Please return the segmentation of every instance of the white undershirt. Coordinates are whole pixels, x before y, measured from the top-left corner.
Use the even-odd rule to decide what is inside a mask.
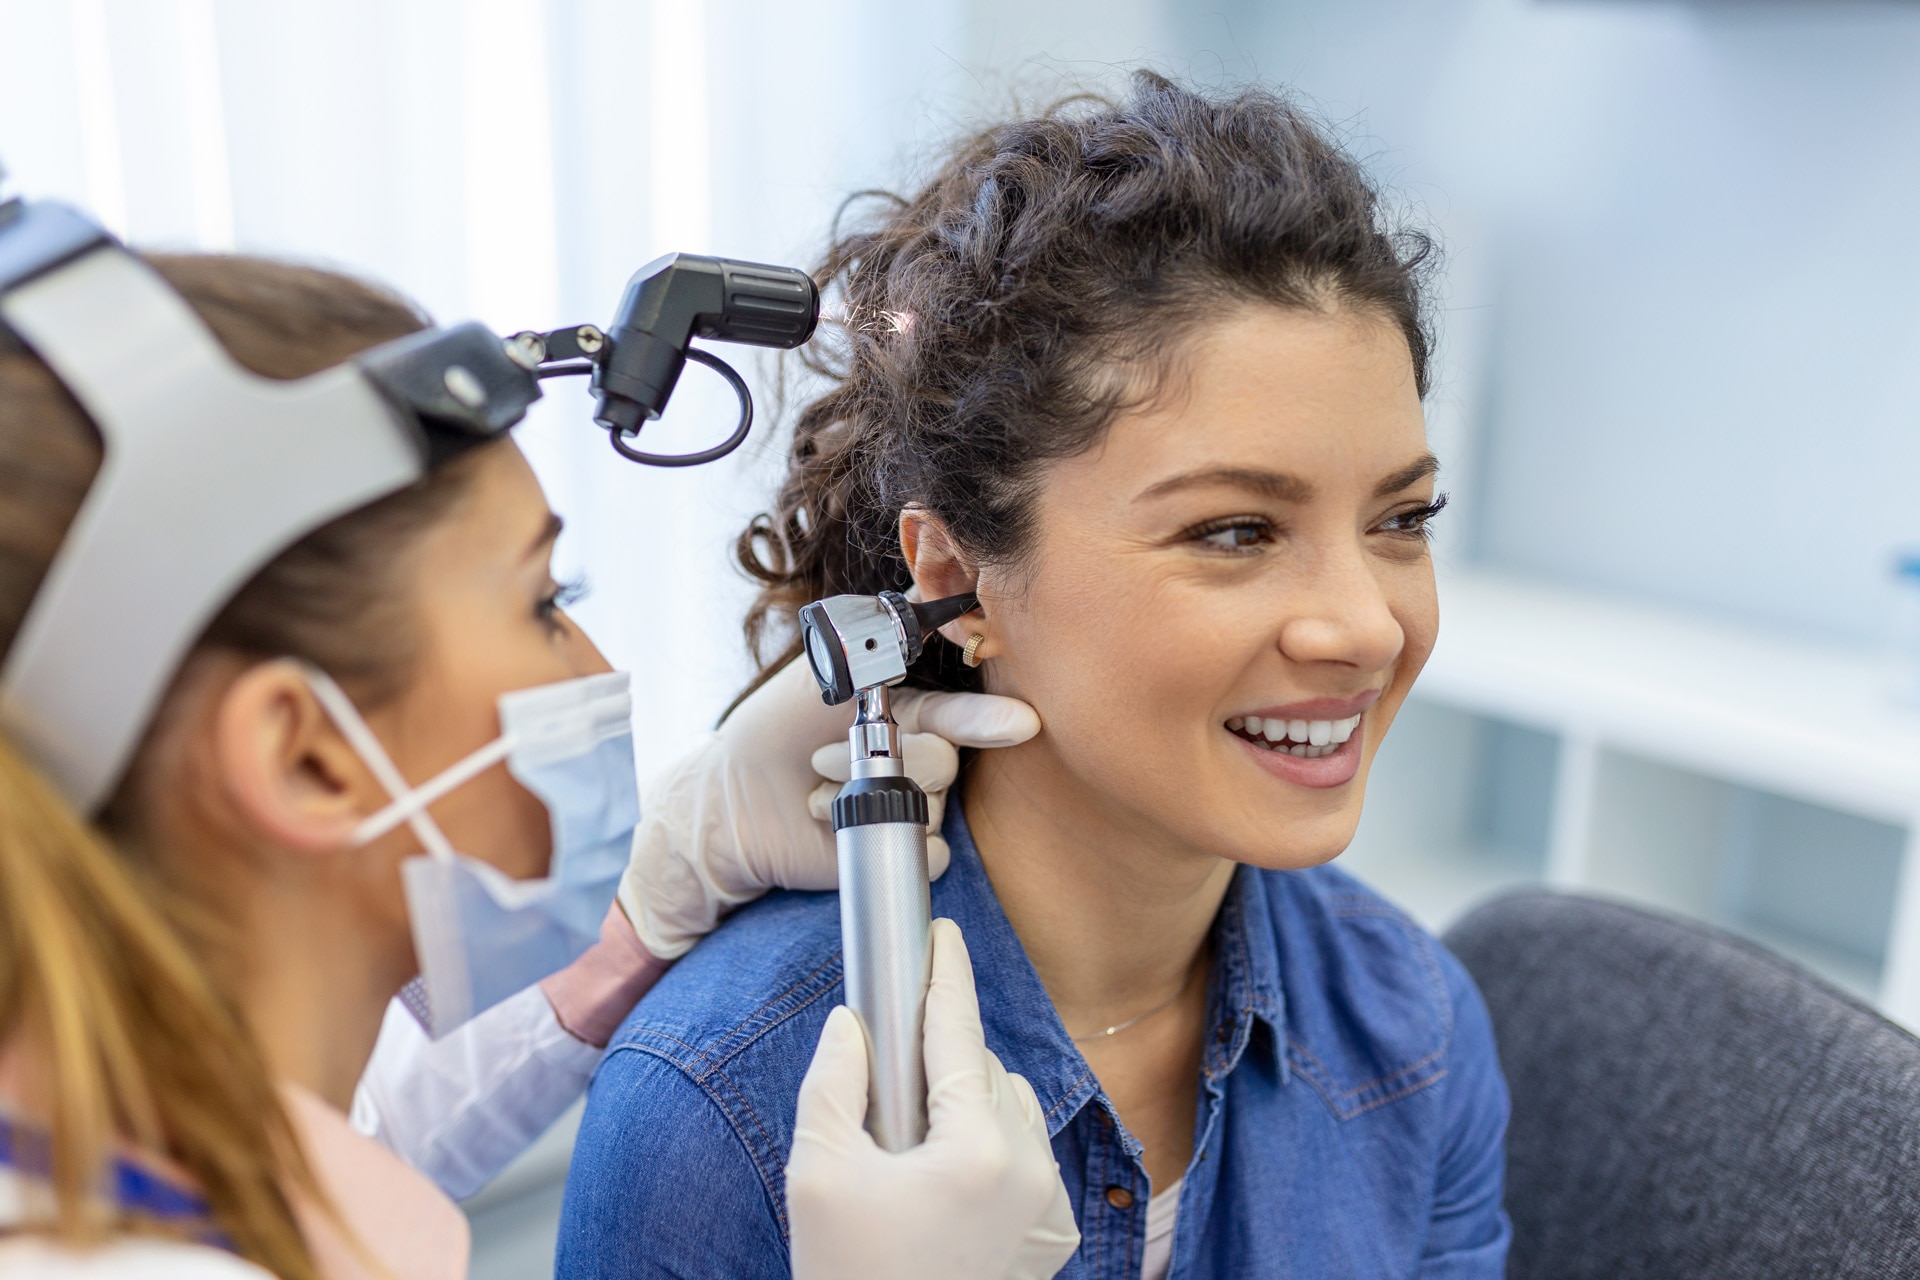
[[[1183,1177],[1150,1198],[1147,1211],[1145,1244],[1141,1280],[1165,1280],[1170,1267],[1173,1238]]]

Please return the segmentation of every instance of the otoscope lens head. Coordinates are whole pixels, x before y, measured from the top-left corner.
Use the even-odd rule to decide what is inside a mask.
[[[844,703],[862,691],[897,683],[906,677],[908,667],[919,658],[925,641],[934,629],[978,606],[971,594],[915,605],[898,593],[889,591],[873,596],[848,594],[831,597],[805,605],[799,612],[799,624],[810,667],[828,705]]]
[[[812,673],[827,705],[838,705],[852,699],[858,691],[854,684],[842,640],[828,610],[829,601],[819,601],[804,606],[798,615],[805,650]]]
[[[897,683],[905,677],[909,661],[895,615],[877,596],[848,594],[829,597],[805,606],[798,615],[810,666],[829,706],[850,700],[861,691]]]

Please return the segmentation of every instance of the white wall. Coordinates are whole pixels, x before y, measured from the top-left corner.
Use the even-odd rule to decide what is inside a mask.
[[[1843,638],[1874,639],[1891,548],[1920,541],[1920,238],[1912,230],[1920,182],[1920,7],[1909,3],[1466,0],[1234,0],[1218,8],[1181,7],[1184,39],[1212,41],[1229,70],[1291,82],[1366,139],[1378,170],[1425,210],[1460,252],[1447,326],[1479,432],[1477,452],[1455,459],[1473,491],[1471,552],[1497,565]]]

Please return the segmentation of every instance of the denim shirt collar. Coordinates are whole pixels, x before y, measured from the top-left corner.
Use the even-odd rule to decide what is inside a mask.
[[[960,795],[951,796],[942,829],[952,854],[948,872],[932,886],[932,914],[953,919],[963,931],[976,976],[986,1040],[1008,1069],[1028,1079],[1045,1114],[1050,1135],[1057,1135],[1090,1100],[1102,1097],[1098,1081],[1062,1023],[1021,942],[999,904],[968,828]],[[1247,1051],[1256,1022],[1267,1026],[1273,1048],[1285,1044],[1285,1008],[1276,949],[1264,884],[1253,867],[1239,866],[1215,923],[1208,1007],[1208,1035],[1202,1059],[1203,1079],[1214,1085],[1234,1069]],[[1285,1054],[1275,1052],[1283,1082],[1287,1077]]]

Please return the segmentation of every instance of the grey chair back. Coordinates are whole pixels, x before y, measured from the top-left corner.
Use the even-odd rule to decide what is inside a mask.
[[[1472,911],[1444,939],[1473,974],[1490,1008],[1512,1100],[1506,1201],[1514,1224],[1511,1280],[1701,1280],[1708,1277],[1920,1277],[1920,1040],[1777,955],[1702,926],[1617,904],[1569,895],[1529,891]]]

